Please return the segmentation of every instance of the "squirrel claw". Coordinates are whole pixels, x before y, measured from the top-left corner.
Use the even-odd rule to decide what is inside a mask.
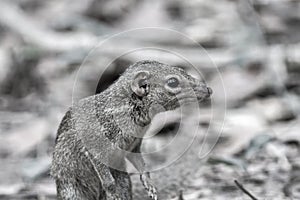
[[[148,190],[148,196],[152,199],[157,200],[157,192],[155,187],[151,185]]]
[[[147,192],[148,190],[148,196],[152,199],[156,200],[158,199],[157,196],[157,191],[156,189],[151,182],[149,173],[144,174],[146,175],[143,174],[140,176],[142,183],[144,186],[146,190]]]

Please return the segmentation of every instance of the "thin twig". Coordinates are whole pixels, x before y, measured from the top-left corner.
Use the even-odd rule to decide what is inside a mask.
[[[179,190],[178,200],[184,200],[183,195],[183,190]]]
[[[234,180],[234,181],[238,188],[244,192],[246,194],[253,200],[259,200],[257,198],[252,195],[249,191],[244,188],[242,184],[241,184],[236,180]]]

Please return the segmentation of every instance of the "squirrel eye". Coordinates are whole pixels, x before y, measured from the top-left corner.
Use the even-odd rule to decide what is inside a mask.
[[[179,83],[179,80],[177,78],[173,77],[171,79],[170,77],[167,81],[167,85],[172,88],[174,88],[178,87]]]

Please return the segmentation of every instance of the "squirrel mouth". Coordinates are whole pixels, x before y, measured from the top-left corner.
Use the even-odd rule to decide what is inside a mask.
[[[203,98],[199,98],[198,96],[194,95],[188,96],[190,95],[185,95],[187,96],[182,96],[177,98],[179,105],[192,104],[197,104],[203,100]]]
[[[200,100],[195,96],[190,97],[192,96],[186,96],[188,97],[184,97],[178,98],[179,103],[180,102],[197,102]]]

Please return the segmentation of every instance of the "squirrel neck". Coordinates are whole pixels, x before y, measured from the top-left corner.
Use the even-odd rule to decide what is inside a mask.
[[[138,96],[134,93],[132,93],[129,102],[129,104],[131,108],[130,112],[130,116],[134,123],[142,127],[144,127],[150,124],[151,120],[149,112],[149,109],[151,105],[151,100],[150,102],[147,96],[141,97]]]

